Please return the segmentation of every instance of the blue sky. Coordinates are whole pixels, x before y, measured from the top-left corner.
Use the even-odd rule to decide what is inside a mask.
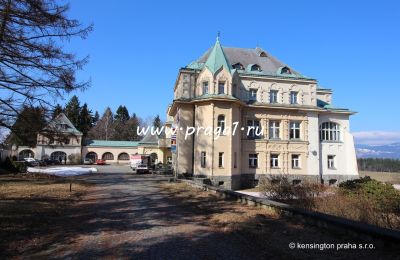
[[[80,79],[92,79],[92,87],[84,92],[76,93],[82,102],[87,102],[92,110],[98,110],[101,114],[108,105],[114,110],[121,104],[126,105],[130,113],[134,112],[143,117],[159,114],[164,118],[167,105],[172,101],[174,84],[179,68],[186,65],[203,54],[215,41],[217,31],[221,31],[221,42],[223,46],[247,47],[252,48],[258,45],[303,74],[318,79],[321,86],[334,89],[334,105],[348,108],[360,112],[351,119],[352,132],[370,131],[399,132],[399,97],[400,41],[399,26],[400,1],[210,1],[134,1],[122,0],[116,1],[72,0],[70,15],[86,24],[94,23],[94,30],[86,41],[72,40],[67,47],[80,55],[90,54],[90,62],[79,75]]]

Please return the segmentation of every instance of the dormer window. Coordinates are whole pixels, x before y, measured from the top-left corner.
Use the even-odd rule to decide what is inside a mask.
[[[290,69],[287,67],[283,67],[281,70],[281,74],[292,74]]]
[[[267,57],[266,53],[262,51],[259,55],[261,57]]]
[[[251,71],[261,71],[261,67],[259,65],[255,64],[251,66]]]
[[[235,63],[237,64],[233,64],[232,67],[237,70],[244,70],[244,68],[242,64],[240,63]]]

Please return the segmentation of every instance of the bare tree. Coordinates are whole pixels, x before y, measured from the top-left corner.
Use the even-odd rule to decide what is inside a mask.
[[[67,18],[68,4],[62,5],[53,0],[0,0],[0,126],[10,129],[24,106],[38,106],[45,109],[53,106],[55,100],[72,91],[89,87],[89,81],[79,82],[75,78],[76,71],[81,69],[88,61],[88,57],[77,58],[75,54],[64,51],[63,43],[74,37],[85,38],[92,29],[92,25],[85,27],[76,20]]]

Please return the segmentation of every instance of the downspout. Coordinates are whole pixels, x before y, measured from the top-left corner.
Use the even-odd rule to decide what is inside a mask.
[[[212,138],[212,152],[211,157],[212,155],[211,160],[212,164],[211,171],[211,177],[213,177],[214,165],[214,131],[215,133],[214,128],[215,115],[214,108],[214,103],[212,103],[212,133],[213,131]]]
[[[192,137],[192,173],[194,177],[194,168],[195,150],[195,140],[196,134],[193,134]],[[195,127],[196,113],[196,103],[193,108],[193,117],[192,126]],[[193,97],[195,97],[195,92],[197,84],[197,72],[195,72],[194,86],[195,86],[193,90]]]

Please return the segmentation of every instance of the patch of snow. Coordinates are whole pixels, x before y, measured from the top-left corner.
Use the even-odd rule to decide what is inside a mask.
[[[97,172],[97,169],[95,168],[72,167],[65,167],[45,168],[36,168],[28,167],[27,172],[32,173],[39,173],[44,174],[53,175],[61,177],[66,177],[75,176]]]
[[[255,197],[260,198],[265,198],[265,195],[261,192],[254,192],[240,191],[236,191],[239,193]]]
[[[398,190],[400,190],[400,184],[393,184],[393,187]]]

